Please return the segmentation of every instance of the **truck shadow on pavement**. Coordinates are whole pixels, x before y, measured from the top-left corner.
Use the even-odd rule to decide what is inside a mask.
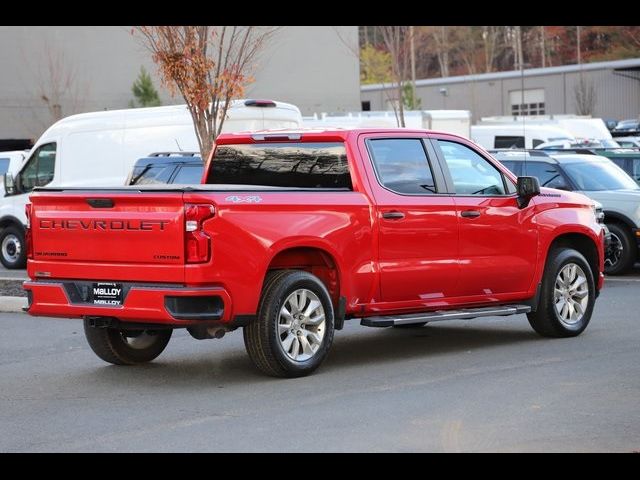
[[[551,341],[538,336],[534,331],[514,326],[506,327],[490,325],[484,326],[445,326],[439,325],[418,328],[398,329],[385,328],[378,331],[362,333],[350,328],[343,335],[338,331],[328,357],[320,368],[307,379],[311,381],[318,376],[341,374],[341,369],[353,374],[353,369],[375,368],[385,364],[419,359],[436,364],[447,354],[462,355],[471,351],[475,352],[509,346],[524,342]],[[88,374],[93,381],[110,382],[122,386],[123,382],[135,382],[139,386],[152,387],[159,384],[165,387],[172,385],[177,388],[210,388],[217,385],[219,389],[236,384],[259,383],[291,380],[285,379],[275,379],[262,374],[253,366],[242,346],[216,352],[215,345],[207,352],[171,354],[171,343],[165,355],[150,364],[133,367],[120,367],[109,365],[91,370]]]

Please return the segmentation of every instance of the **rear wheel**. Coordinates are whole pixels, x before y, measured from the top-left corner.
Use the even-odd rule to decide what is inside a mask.
[[[530,323],[534,330],[542,336],[553,337],[570,337],[579,335],[587,326],[591,317],[595,301],[595,285],[592,272],[584,256],[575,250],[566,248],[552,250],[548,257],[537,311],[527,314]]]
[[[99,328],[90,325],[89,320],[84,320],[84,327],[85,335],[91,348],[97,356],[106,362],[118,365],[132,365],[150,362],[162,353],[171,338],[173,329],[159,330],[130,330],[111,328]]]
[[[269,375],[279,377],[298,377],[310,374],[320,365],[326,356],[332,343],[334,332],[334,314],[332,302],[325,286],[317,277],[305,271],[296,271],[291,270],[272,273],[265,283],[257,320],[242,329],[246,349],[251,359],[260,370]]]
[[[5,228],[0,232],[0,261],[5,268],[10,269],[18,269],[26,267],[26,253],[24,233],[20,228],[12,225]]]
[[[615,275],[621,274],[632,268],[635,262],[636,256],[636,249],[633,238],[629,229],[622,225],[616,223],[606,224],[611,234],[610,243],[605,252],[605,261],[604,270],[606,274]]]

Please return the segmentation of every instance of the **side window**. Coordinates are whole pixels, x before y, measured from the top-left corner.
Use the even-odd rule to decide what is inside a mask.
[[[203,171],[203,166],[195,165],[185,165],[181,167],[180,166],[177,173],[171,183],[178,184],[200,184],[201,182]]]
[[[44,186],[51,182],[54,177],[54,173],[56,153],[56,143],[43,144],[33,153],[20,174],[20,179],[19,179],[21,190],[23,193],[29,192],[35,187]]]
[[[558,166],[545,162],[538,162],[532,161],[525,163],[525,176],[534,176],[538,178],[541,187],[546,187],[566,190],[570,190],[563,176],[557,167]]]
[[[632,172],[631,176],[636,182],[640,184],[640,158],[635,158],[633,159],[632,160]]]
[[[8,171],[10,160],[9,158],[0,158],[0,175],[4,175]]]
[[[525,140],[523,136],[496,136],[494,142],[494,148],[503,148],[507,149],[516,148],[525,148]]]
[[[500,163],[501,163],[513,173],[518,176],[521,176],[520,171],[520,166],[521,162],[506,160],[502,161],[501,159]]]
[[[160,184],[167,184],[174,169],[174,165],[159,165],[157,166],[148,166],[144,168],[138,173],[134,174],[130,185]]]
[[[510,192],[511,188],[505,193],[505,182],[511,182],[504,178],[501,172],[494,167],[490,162],[467,146],[450,141],[438,140],[439,144],[453,181],[456,194],[467,195],[504,195]]]
[[[543,141],[545,140],[537,139],[532,139],[532,147],[535,148],[539,145],[546,142]]]
[[[418,139],[402,138],[404,139],[373,139],[368,141],[369,150],[380,183],[388,189],[401,194],[425,194],[436,193],[436,188],[432,172],[422,140]]]

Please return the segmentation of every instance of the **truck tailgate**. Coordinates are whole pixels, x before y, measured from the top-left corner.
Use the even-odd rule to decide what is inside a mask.
[[[29,265],[29,275],[35,277],[153,281],[159,279],[184,282],[184,207],[181,192],[137,192],[127,193],[96,190],[81,192],[37,192],[31,196],[32,209],[31,222],[33,245],[33,260]]]

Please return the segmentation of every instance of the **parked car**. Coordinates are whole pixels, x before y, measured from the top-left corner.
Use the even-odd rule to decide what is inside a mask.
[[[24,211],[28,195],[34,187],[47,185],[57,187],[88,186],[123,186],[135,161],[151,152],[179,150],[194,151],[199,150],[191,116],[185,104],[159,107],[93,112],[70,116],[58,121],[43,133],[30,152],[19,172],[5,178],[6,197],[0,199],[0,245],[8,238],[18,255],[8,256],[3,250],[0,259],[6,268],[23,268],[26,262],[24,254],[24,229],[26,222]],[[270,128],[296,128],[302,126],[302,117],[299,109],[294,105],[268,100],[235,100],[228,109],[223,131],[232,132]]]
[[[539,150],[528,152],[494,151],[497,159],[517,175],[528,175],[537,177],[541,185],[562,190],[581,192],[602,204],[605,216],[604,221],[610,232],[611,238],[605,257],[605,272],[614,275],[623,273],[632,268],[637,258],[640,245],[640,188],[627,173],[607,158],[590,152],[578,153],[567,151],[546,152]]]
[[[575,139],[571,140],[558,140],[542,143],[535,147],[535,149],[544,150],[559,150],[566,149],[589,148],[597,149],[604,148],[620,148],[621,145],[615,140],[609,139],[603,139],[599,140],[593,139]]]
[[[201,183],[204,165],[199,152],[165,152],[152,154],[147,157],[137,160],[126,182],[127,185],[166,184],[197,184]]]
[[[629,119],[625,120],[619,121],[615,128],[611,132],[613,136],[622,136],[633,135],[640,132],[640,120],[636,119]]]
[[[219,135],[201,185],[140,185],[116,188],[38,188],[30,195],[28,258],[28,314],[83,319],[88,344],[101,359],[117,365],[150,362],[164,350],[175,328],[186,328],[195,339],[217,338],[242,326],[246,349],[254,365],[268,375],[296,378],[313,372],[326,357],[335,333],[347,319],[357,318],[366,327],[420,326],[433,321],[526,313],[534,330],[545,337],[573,337],[586,329],[603,282],[603,226],[597,222],[591,199],[577,193],[541,188],[535,177],[517,177],[472,142],[456,135],[409,129],[318,129]],[[468,172],[453,174],[451,166]]]
[[[10,151],[0,152],[0,198],[4,197],[5,195],[4,179],[6,175],[12,175],[20,166],[22,162],[23,162],[28,151],[19,150],[17,151]]]

